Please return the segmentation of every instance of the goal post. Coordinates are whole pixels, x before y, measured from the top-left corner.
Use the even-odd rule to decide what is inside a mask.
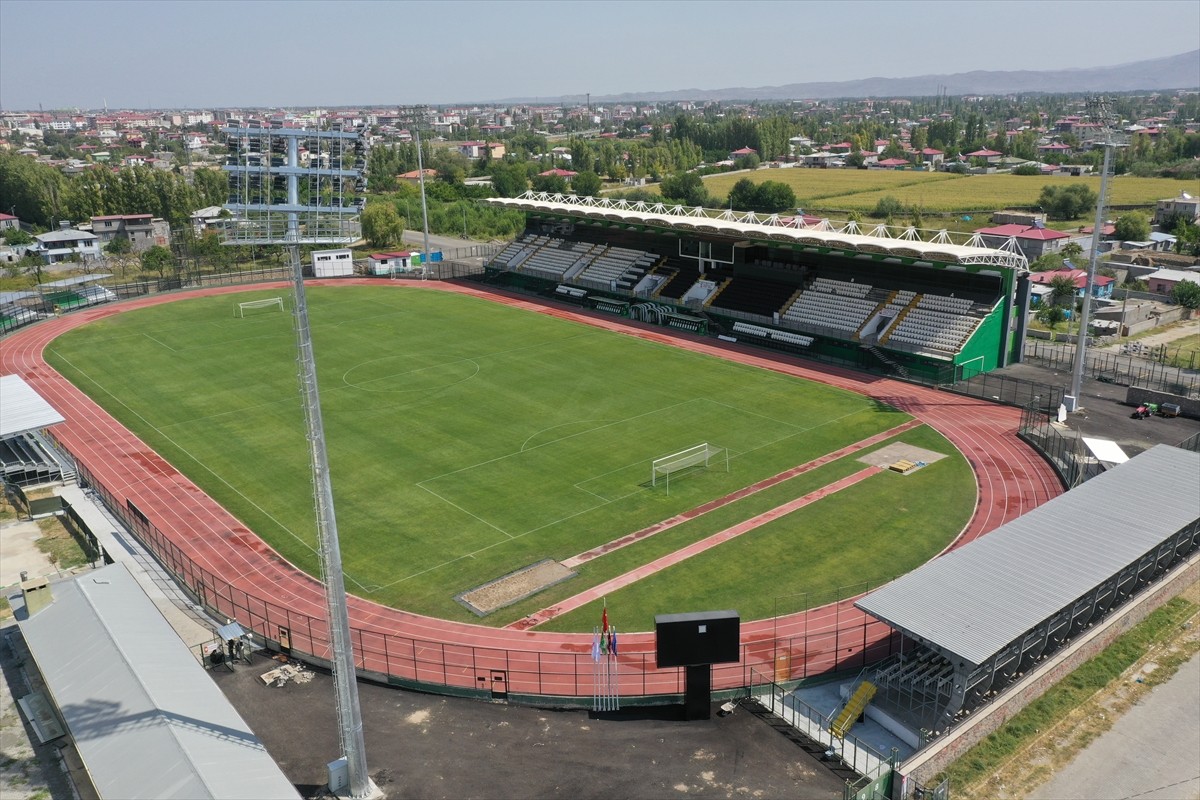
[[[237,305],[237,318],[244,318],[246,310],[252,310],[277,307],[281,312],[285,311],[284,301],[282,297],[273,297],[264,299],[240,302]]]
[[[657,487],[660,480],[665,484],[667,494],[669,494],[670,475],[695,468],[708,468],[714,459],[720,457],[723,453],[726,471],[729,471],[729,455],[727,449],[706,442],[653,460],[651,467],[651,485]]]

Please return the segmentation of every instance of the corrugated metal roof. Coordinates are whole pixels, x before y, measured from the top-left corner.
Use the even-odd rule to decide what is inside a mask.
[[[123,565],[117,563],[53,586],[54,602],[21,623],[21,629],[46,683],[71,732],[81,758],[101,798],[142,798],[296,798],[300,796],[250,729]]]
[[[565,213],[576,216],[639,224],[660,225],[682,230],[753,237],[825,247],[855,250],[865,253],[888,253],[892,255],[950,263],[978,263],[1023,268],[1028,264],[1024,257],[1004,249],[955,244],[949,241],[934,242],[877,235],[866,232],[854,233],[770,225],[759,222],[741,222],[711,217],[686,209],[676,212],[673,205],[662,205],[662,210],[639,210],[599,204],[603,199],[590,204],[569,195],[558,200],[545,200],[527,195],[516,198],[487,198],[484,202],[505,207]]]
[[[1013,641],[1153,549],[1183,527],[1200,518],[1200,454],[1160,444],[971,543],[930,562],[859,600],[855,606],[974,665],[980,665]]]
[[[40,429],[65,421],[63,417],[40,396],[24,379],[17,375],[0,376],[0,438]]]

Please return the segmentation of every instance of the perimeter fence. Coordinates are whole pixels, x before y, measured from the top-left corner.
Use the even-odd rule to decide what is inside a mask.
[[[399,611],[393,625],[386,610],[375,609],[369,625],[351,618],[351,637],[361,678],[443,694],[488,698],[511,698],[563,705],[586,705],[595,693],[591,635],[580,633],[578,645],[565,650],[559,637],[539,648],[536,637],[513,636],[514,647],[489,647],[454,641],[454,623],[448,623],[445,640],[405,635]],[[327,618],[308,615],[280,601],[277,585],[256,585],[252,576],[232,579],[202,565],[205,553],[192,542],[194,531],[161,529],[139,506],[136,498],[117,494],[99,480],[86,461],[76,456],[80,484],[89,488],[179,583],[196,603],[218,619],[232,619],[261,638],[268,649],[288,653],[321,666],[330,665],[330,645]],[[900,640],[887,625],[864,614],[845,601],[758,623],[760,633],[743,634],[739,663],[712,666],[713,690],[738,694],[750,685],[752,670],[769,671],[782,683],[861,668],[893,653]],[[685,669],[657,669],[652,633],[625,635],[617,660],[620,694],[624,702],[662,703],[676,701],[685,691]],[[871,587],[861,583],[825,597],[850,597]],[[496,635],[500,631],[480,626],[477,632]]]

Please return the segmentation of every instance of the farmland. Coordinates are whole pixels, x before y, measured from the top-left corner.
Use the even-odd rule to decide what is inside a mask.
[[[798,206],[812,212],[850,212],[869,213],[883,196],[894,197],[906,206],[919,207],[922,211],[947,213],[988,211],[1010,207],[1036,207],[1039,194],[1045,185],[1065,185],[1082,182],[1098,193],[1100,180],[1098,176],[1074,177],[1056,176],[1047,177],[1004,174],[963,176],[948,173],[872,170],[830,170],[794,168],[790,169],[761,169],[751,173],[744,172],[714,175],[705,179],[705,186],[720,206],[736,181],[747,178],[757,183],[768,180],[783,182],[794,190]],[[1117,207],[1140,206],[1150,208],[1158,200],[1179,195],[1181,191],[1196,193],[1200,188],[1195,181],[1125,176],[1116,176],[1110,182],[1108,203]],[[647,187],[657,193],[658,186]]]

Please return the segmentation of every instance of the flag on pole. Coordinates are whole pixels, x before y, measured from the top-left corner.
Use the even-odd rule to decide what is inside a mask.
[[[599,662],[601,656],[600,635],[598,632],[594,632],[592,647],[592,657],[595,662]]]
[[[608,637],[606,633],[601,633],[598,638],[599,638],[599,650],[601,654],[608,655]]]
[[[617,639],[615,626],[610,630],[609,639],[609,652],[611,656],[616,657],[618,652],[617,649]]]
[[[602,620],[602,625],[601,629],[602,633],[607,634],[609,628],[606,601],[606,597],[603,601]]]

